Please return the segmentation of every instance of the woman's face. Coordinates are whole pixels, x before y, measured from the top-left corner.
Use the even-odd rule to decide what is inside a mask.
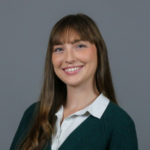
[[[52,57],[52,61],[56,75],[66,84],[70,86],[78,86],[87,82],[88,83],[94,82],[94,76],[97,66],[97,50],[95,44],[91,44],[90,42],[86,41],[82,41],[78,35],[77,34],[73,34],[69,39],[70,42],[61,43],[58,45],[54,45],[53,48]],[[74,71],[73,68],[74,68],[76,69]],[[68,67],[67,68],[67,69],[64,68]],[[80,67],[78,68],[75,67]]]

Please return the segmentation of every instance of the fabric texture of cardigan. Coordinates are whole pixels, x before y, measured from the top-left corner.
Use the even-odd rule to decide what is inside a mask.
[[[138,143],[135,125],[134,122],[130,116],[119,106],[110,101],[110,102],[107,107],[102,116],[100,119],[96,118],[91,115],[78,126],[67,138],[58,149],[59,150],[138,150]],[[33,115],[34,110],[37,103],[34,103],[25,111],[13,140],[11,145],[10,150],[17,150],[17,147],[23,138],[22,135],[24,135],[28,132],[27,127],[28,127]],[[42,149],[44,150],[51,150],[51,146],[49,141],[49,145],[48,145]]]

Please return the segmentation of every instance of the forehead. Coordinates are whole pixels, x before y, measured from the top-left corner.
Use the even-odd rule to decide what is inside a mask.
[[[54,43],[53,44],[53,45],[57,45],[66,43],[70,43],[73,44],[82,40],[84,40],[84,39],[80,37],[80,36],[77,32],[72,30],[73,31],[67,31],[69,30],[65,31],[60,34],[58,34],[60,35],[56,37],[58,38],[56,38]]]

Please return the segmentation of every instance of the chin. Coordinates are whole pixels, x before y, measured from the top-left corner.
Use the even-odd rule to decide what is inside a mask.
[[[73,81],[75,82],[71,81],[73,82],[67,82],[69,81],[63,83],[67,84],[66,85],[75,87],[80,85],[82,82]]]

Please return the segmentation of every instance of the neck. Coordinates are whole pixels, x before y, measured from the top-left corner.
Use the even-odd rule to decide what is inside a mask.
[[[86,107],[92,103],[99,95],[100,94],[96,88],[92,86],[87,86],[83,85],[77,88],[78,87],[71,87],[67,86],[67,96],[66,105],[65,103],[64,108],[71,111],[76,110],[80,110]]]

